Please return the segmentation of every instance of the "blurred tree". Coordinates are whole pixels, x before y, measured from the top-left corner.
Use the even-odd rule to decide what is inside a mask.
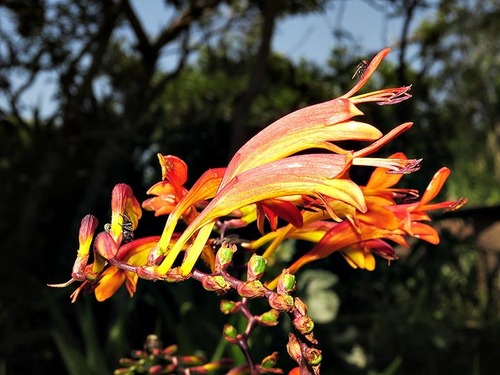
[[[492,204],[500,202],[500,151],[498,147],[500,143],[500,109],[499,105],[500,81],[499,67],[500,57],[500,42],[497,37],[500,31],[500,4],[495,0],[453,1],[441,0],[436,15],[422,23],[414,36],[414,43],[418,48],[421,67],[420,77],[425,76],[431,80],[428,103],[423,110],[434,112],[439,108],[439,122],[424,124],[429,127],[440,128],[442,146],[452,157],[454,176],[450,182],[449,192],[454,195],[463,194],[468,196],[472,204]]]
[[[36,368],[40,373],[104,374],[129,347],[128,341],[140,342],[152,329],[173,335],[186,350],[215,348],[222,319],[205,294],[192,284],[144,286],[132,301],[123,294],[98,307],[88,298],[77,306],[68,305],[67,292],[45,291],[45,283],[66,279],[76,246],[79,221],[87,211],[105,219],[112,185],[122,181],[131,184],[139,195],[159,174],[154,155],[157,151],[179,155],[188,162],[193,179],[208,167],[224,165],[228,157],[249,135],[291,110],[339,95],[352,85],[351,75],[365,54],[353,56],[356,45],[341,29],[331,30],[338,43],[329,68],[317,67],[306,61],[296,64],[272,52],[271,43],[277,22],[285,16],[323,10],[328,0],[289,1],[165,0],[165,23],[155,35],[150,35],[130,0],[87,0],[83,1],[5,0],[0,6],[0,94],[4,97],[0,109],[0,188],[1,204],[0,238],[4,257],[0,286],[1,366],[9,372],[24,373]],[[413,100],[398,107],[365,113],[384,131],[400,122],[414,120],[417,125],[399,140],[413,157],[424,156],[424,175],[434,173],[436,165],[452,165],[452,195],[468,195],[477,203],[498,203],[499,157],[498,76],[498,5],[495,0],[469,1],[378,0],[365,2],[382,10],[389,17],[404,16],[398,62],[383,65],[379,79],[403,85],[414,82]],[[342,280],[335,287],[341,298],[340,319],[324,326],[321,339],[332,352],[325,365],[349,373],[376,371],[411,374],[426,347],[427,373],[465,369],[462,359],[469,355],[486,364],[492,359],[484,343],[494,342],[498,324],[481,321],[481,306],[475,295],[474,257],[462,248],[442,254],[432,249],[428,258],[420,246],[396,267],[381,267],[371,274],[359,273],[327,261],[318,265],[336,272]],[[49,110],[27,104],[31,88],[48,79],[51,104]],[[414,35],[408,31],[418,12],[437,5],[436,19],[427,18]],[[184,334],[195,323],[204,325],[213,337]],[[188,300],[192,296],[207,298],[203,316]],[[140,229],[157,234],[147,214]],[[420,177],[419,187],[423,188],[429,179]],[[132,321],[134,329],[124,330]]]
[[[122,354],[127,342],[124,326],[135,316],[131,311],[134,302],[122,298],[96,308],[93,303],[80,310],[67,305],[67,293],[45,292],[45,284],[66,278],[76,242],[80,218],[88,211],[101,218],[107,217],[110,187],[119,181],[129,182],[137,191],[144,191],[144,170],[158,148],[165,152],[177,150],[173,143],[187,145],[178,153],[188,160],[204,161],[194,168],[195,173],[215,164],[227,161],[230,142],[241,143],[240,135],[230,136],[238,126],[228,126],[236,117],[245,118],[245,112],[262,88],[254,80],[265,82],[267,60],[277,17],[320,9],[326,1],[284,2],[244,1],[203,0],[199,1],[165,1],[165,23],[155,35],[150,35],[131,2],[127,0],[107,1],[58,1],[28,0],[23,2],[7,1],[1,3],[0,43],[1,143],[0,172],[2,176],[0,213],[9,219],[0,223],[2,248],[7,249],[1,276],[5,281],[0,289],[2,304],[2,367],[21,373],[36,367],[41,372],[61,372],[62,366],[52,341],[56,342],[68,373],[108,373],[107,363],[116,363],[116,354]],[[232,110],[214,118],[207,101],[210,97],[196,81],[203,74],[210,75],[215,71],[195,71],[181,76],[189,61],[202,47],[208,53],[216,46],[231,45],[225,52],[238,54],[232,63],[246,80],[239,88],[228,85],[229,108],[238,106],[240,112]],[[32,105],[31,90],[42,82],[48,86],[42,99],[50,106]],[[167,322],[171,331],[182,328],[173,324],[178,318],[163,312],[161,322]],[[193,132],[202,129],[197,145],[177,133],[181,129],[191,140]],[[225,128],[221,138],[218,128],[202,122],[208,118]],[[220,138],[219,149],[210,149],[211,140]],[[186,87],[186,97],[181,98],[175,87]],[[219,68],[221,80],[231,64]],[[158,304],[147,304],[158,314]],[[244,98],[244,105],[235,105],[239,98]],[[200,98],[198,104],[190,100],[195,96]],[[183,119],[177,128],[175,118]],[[225,60],[218,60],[215,65],[225,64]],[[139,337],[147,334],[138,328]],[[170,297],[174,303],[185,303]],[[210,84],[220,85],[215,78]]]

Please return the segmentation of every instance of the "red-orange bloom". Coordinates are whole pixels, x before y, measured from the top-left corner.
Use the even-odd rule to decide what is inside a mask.
[[[383,239],[408,247],[405,237],[410,236],[424,240],[434,244],[439,243],[439,237],[435,229],[422,221],[431,221],[427,211],[439,209],[453,210],[465,204],[466,200],[448,201],[433,204],[429,203],[440,191],[450,172],[448,168],[441,168],[434,176],[419,202],[414,200],[418,194],[415,190],[394,188],[393,185],[399,181],[401,175],[388,174],[385,168],[376,168],[366,186],[362,188],[367,206],[366,212],[357,212],[340,223],[322,221],[322,215],[317,213],[308,213],[305,220],[310,221],[301,229],[283,228],[283,231],[288,231],[287,235],[283,236],[278,233],[267,240],[278,238],[282,241],[285,237],[309,240],[317,243],[311,250],[301,257],[290,266],[289,270],[292,274],[305,265],[315,260],[326,257],[336,251],[340,251],[352,267],[372,270],[376,267],[372,252],[389,260],[396,259],[392,246]],[[397,200],[409,197],[413,199],[412,203],[397,203]],[[401,158],[406,158],[403,154],[392,155]]]
[[[84,281],[71,296],[73,303],[81,292],[89,293],[94,291],[97,300],[102,301],[108,298],[117,291],[124,281],[131,297],[135,291],[138,277],[135,273],[109,265],[109,261],[121,261],[131,265],[142,266],[146,264],[148,254],[158,241],[159,237],[150,237],[133,240],[133,231],[137,228],[138,222],[142,214],[140,206],[133,194],[132,190],[127,184],[119,184],[113,189],[111,203],[112,212],[111,223],[105,225],[105,231],[98,234],[94,240],[93,248],[94,254],[94,260],[92,264],[88,264],[90,248],[95,230],[99,221],[90,214],[84,217],[81,224],[79,240],[80,244],[70,281],[62,284],[49,284],[54,287],[64,287],[76,281]]]
[[[215,178],[204,175],[199,181],[208,181],[208,188],[198,186],[190,190],[171,211],[160,240],[150,255],[148,265],[159,265],[157,271],[160,275],[168,272],[183,249],[188,246],[180,270],[181,274],[189,274],[205,246],[218,219],[251,205],[256,207],[258,227],[262,230],[264,217],[270,221],[272,229],[276,229],[278,216],[298,227],[303,223],[300,211],[295,207],[302,196],[312,198],[327,210],[331,218],[338,219],[337,213],[326,201],[333,200],[342,202],[362,212],[366,211],[366,204],[358,186],[347,178],[349,168],[353,165],[377,166],[384,167],[396,172],[405,173],[418,169],[418,160],[366,158],[366,156],[377,150],[398,135],[411,127],[411,123],[402,124],[384,136],[374,126],[352,119],[362,114],[355,104],[373,101],[380,104],[397,103],[410,97],[408,93],[410,86],[380,90],[375,92],[354,96],[366,82],[390,50],[386,49],[380,52],[371,62],[355,87],[342,97],[301,109],[278,120],[264,129],[244,145],[231,160],[226,170]],[[212,199],[210,203],[193,219],[174,245],[170,248],[171,239],[177,222],[185,210],[204,199]],[[370,141],[370,145],[358,151],[345,150],[332,142],[345,140]],[[297,156],[292,155],[312,149],[322,149],[331,153],[319,155],[308,154]],[[289,196],[297,196],[295,201]]]

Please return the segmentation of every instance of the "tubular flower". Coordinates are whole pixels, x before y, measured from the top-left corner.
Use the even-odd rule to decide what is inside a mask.
[[[434,228],[422,222],[431,220],[427,212],[435,209],[455,210],[467,202],[463,199],[432,204],[429,202],[437,196],[450,173],[449,169],[443,167],[435,174],[421,198],[417,202],[418,194],[414,189],[401,189],[393,187],[403,175],[388,174],[386,168],[376,168],[368,182],[362,189],[367,207],[365,212],[357,211],[349,215],[340,223],[325,221],[325,214],[320,212],[313,213],[309,212],[304,214],[304,227],[294,228],[288,225],[248,245],[252,249],[259,247],[265,243],[271,242],[264,256],[268,258],[285,238],[292,238],[316,242],[315,246],[290,266],[289,272],[294,273],[306,264],[329,255],[336,251],[340,252],[352,267],[372,270],[376,267],[373,253],[389,260],[397,259],[393,247],[386,240],[408,247],[405,237],[410,236],[435,244],[439,243],[439,237]],[[404,159],[405,154],[399,153],[391,156]],[[398,199],[406,202],[409,198],[412,203],[397,203]],[[276,280],[269,284],[275,286]]]
[[[355,104],[373,102],[380,104],[394,104],[412,97],[408,93],[410,86],[386,89],[370,93],[354,96],[369,79],[390,49],[384,49],[370,62],[357,84],[346,94],[339,98],[300,109],[278,120],[264,129],[238,150],[225,169],[217,170],[216,176],[205,175],[188,191],[171,211],[159,242],[150,254],[148,264],[158,268],[153,271],[163,275],[170,270],[182,250],[188,246],[180,270],[181,274],[189,274],[204,248],[218,220],[248,206],[255,207],[258,226],[262,232],[264,218],[269,219],[272,230],[277,229],[277,217],[281,218],[299,228],[304,222],[296,202],[311,199],[322,209],[326,210],[331,218],[339,221],[339,215],[329,201],[342,202],[342,210],[350,209],[365,212],[367,208],[364,196],[360,188],[348,178],[348,170],[352,165],[383,167],[395,173],[409,173],[418,169],[419,160],[413,160],[393,158],[383,159],[366,157],[411,127],[411,123],[402,124],[386,135],[370,124],[353,120],[355,116],[363,115]],[[212,199],[193,219],[171,248],[171,239],[178,221],[186,209],[206,199]],[[373,142],[366,147],[356,151],[346,150],[333,143],[347,140]],[[306,152],[312,149],[325,149],[329,154],[313,154]],[[296,156],[299,151],[305,155]],[[163,208],[166,213],[171,208]]]
[[[90,215],[85,216],[80,226],[79,247],[69,282],[51,286],[64,287],[77,280],[83,282],[72,295],[72,302],[82,293],[94,292],[99,301],[109,298],[125,283],[130,296],[135,293],[138,277],[154,280],[180,281],[197,274],[193,269],[200,256],[214,273],[221,271],[230,260],[221,261],[211,248],[225,241],[225,230],[244,227],[254,222],[263,236],[252,242],[243,242],[242,246],[254,251],[266,246],[258,264],[265,264],[285,239],[290,238],[314,242],[313,248],[291,264],[287,272],[294,273],[307,264],[338,251],[352,267],[373,270],[375,266],[375,254],[390,261],[397,258],[392,243],[408,246],[406,239],[409,235],[435,244],[440,240],[436,231],[424,222],[431,220],[427,212],[437,209],[457,209],[467,200],[431,203],[440,191],[450,172],[446,167],[438,171],[420,199],[417,190],[395,188],[403,175],[418,170],[421,159],[409,159],[401,152],[385,158],[374,158],[372,154],[413,126],[410,122],[400,124],[384,135],[375,126],[354,119],[363,114],[357,106],[364,103],[374,102],[380,105],[396,104],[410,98],[410,85],[358,94],[390,50],[385,48],[369,62],[364,62],[361,76],[353,88],[341,97],[300,109],[281,118],[262,130],[238,150],[226,168],[208,169],[189,189],[185,187],[188,170],[186,163],[176,156],[157,154],[163,178],[146,192],[152,196],[141,204],[144,209],[154,211],[155,216],[168,215],[161,236],[134,239],[134,233],[143,212],[129,185],[119,184],[113,189],[111,203],[112,212],[110,224],[94,237],[98,219]],[[349,178],[352,166],[366,166],[375,168],[366,186],[360,186]],[[218,282],[221,275],[205,279],[207,289],[227,288]],[[365,146],[350,150],[337,144],[344,141],[364,141]],[[258,279],[262,275],[256,265],[251,286],[264,290]],[[238,290],[241,295],[255,296],[256,291]],[[88,264],[91,246],[93,250],[93,263]],[[177,232],[180,220],[184,225],[182,232]],[[278,283],[275,279],[268,285],[273,288]]]
[[[141,208],[130,187],[125,184],[118,184],[113,188],[111,203],[112,214],[111,223],[104,226],[105,230],[93,238],[98,222],[94,216],[86,215],[81,221],[79,240],[80,245],[77,254],[77,258],[73,266],[72,277],[68,282],[61,284],[48,284],[53,287],[64,287],[76,281],[83,282],[71,296],[73,303],[82,291],[86,294],[94,291],[97,300],[102,301],[113,295],[124,282],[131,297],[135,291],[138,276],[129,270],[121,269],[110,264],[111,261],[120,261],[131,265],[144,266],[149,253],[160,237],[149,237],[133,240],[133,231],[137,228],[138,222],[142,214]],[[90,248],[93,240],[94,263],[88,264]]]
[[[187,179],[188,168],[184,161],[175,156],[157,154],[162,170],[162,180],[151,187],[147,192],[148,195],[154,195],[154,197],[148,199],[143,202],[142,207],[147,210],[151,211],[155,211],[155,216],[170,214],[177,204],[187,192],[187,189],[183,187]]]

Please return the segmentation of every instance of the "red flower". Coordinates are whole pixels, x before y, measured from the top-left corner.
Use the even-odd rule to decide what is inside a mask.
[[[133,240],[133,231],[137,228],[138,222],[142,214],[140,206],[133,194],[132,190],[127,184],[119,184],[113,189],[111,203],[112,210],[111,223],[105,225],[105,231],[98,234],[94,240],[93,248],[94,252],[94,260],[93,264],[88,264],[90,248],[95,230],[98,223],[97,219],[91,215],[86,215],[82,220],[79,238],[80,245],[77,254],[77,258],[73,267],[72,277],[68,282],[61,284],[48,284],[53,287],[64,287],[76,281],[84,282],[71,295],[73,303],[81,292],[87,293],[94,292],[97,300],[102,301],[113,295],[124,282],[130,295],[134,294],[138,277],[135,273],[111,265],[109,261],[120,261],[132,265],[142,266],[146,264],[148,254],[158,241],[159,237],[150,237]]]

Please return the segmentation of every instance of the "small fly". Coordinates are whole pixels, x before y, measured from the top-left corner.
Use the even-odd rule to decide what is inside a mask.
[[[127,215],[123,214],[122,217],[123,217],[122,230],[122,244],[124,244],[132,241],[134,238],[133,228],[131,220],[129,219]],[[109,233],[111,229],[111,224],[107,223],[104,227],[105,231]]]
[[[368,61],[364,60],[357,65],[356,70],[353,75],[351,79],[353,79],[356,77],[360,77],[365,73],[367,69],[369,64]]]

